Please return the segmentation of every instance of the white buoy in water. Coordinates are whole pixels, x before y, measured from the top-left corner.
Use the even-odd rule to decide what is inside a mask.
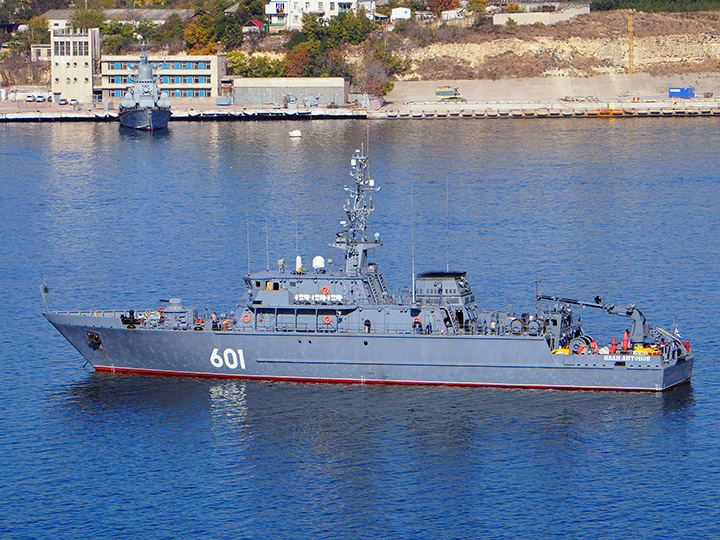
[[[301,130],[294,130],[288,133],[291,138],[297,138],[302,136]]]

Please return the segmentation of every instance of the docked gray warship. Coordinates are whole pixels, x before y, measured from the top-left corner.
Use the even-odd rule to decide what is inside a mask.
[[[413,384],[646,391],[663,391],[690,380],[694,361],[689,345],[672,332],[649,325],[639,308],[603,303],[600,297],[588,302],[536,293],[536,313],[531,315],[480,309],[464,272],[428,272],[415,275],[412,291],[391,294],[377,265],[369,260],[369,250],[382,246],[379,235],[368,236],[367,221],[373,209],[372,193],[379,189],[368,176],[367,157],[357,150],[351,158],[353,185],[345,188],[349,195],[344,210],[347,215],[331,246],[340,249],[344,256],[337,268],[318,255],[307,269],[298,256],[289,270],[281,259],[276,270],[251,273],[244,278],[246,290],[233,309],[219,316],[184,305],[177,297],[161,302],[162,306],[121,310],[46,311],[44,315],[96,370],[152,374],[316,382]],[[593,308],[629,319],[625,335],[600,344],[573,318],[574,307]]]
[[[157,75],[153,74],[152,66],[148,61],[147,53],[143,49],[137,71],[131,77],[132,85],[126,93],[119,109],[119,119],[122,126],[134,129],[152,131],[166,128],[171,116],[171,105],[167,91],[161,91],[157,83]]]

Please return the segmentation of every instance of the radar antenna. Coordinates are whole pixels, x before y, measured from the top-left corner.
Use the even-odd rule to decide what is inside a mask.
[[[359,275],[367,272],[368,263],[367,258],[367,250],[382,245],[377,233],[372,241],[367,239],[367,222],[370,215],[374,210],[372,192],[377,192],[380,188],[375,186],[374,181],[368,177],[368,159],[364,152],[364,148],[362,145],[360,150],[356,150],[351,159],[351,171],[350,175],[354,180],[354,185],[349,187],[345,185],[344,189],[349,195],[343,207],[348,219],[341,222],[347,229],[337,234],[335,243],[330,245],[345,250],[345,270],[348,275]]]

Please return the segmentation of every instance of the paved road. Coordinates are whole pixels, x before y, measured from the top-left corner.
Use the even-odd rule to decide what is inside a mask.
[[[438,81],[404,81],[396,82],[393,91],[385,98],[397,107],[409,102],[426,102],[435,101],[435,88],[445,85],[459,88],[461,94],[471,102],[539,102],[556,101],[566,97],[613,101],[623,98],[660,99],[668,97],[668,87],[696,87],[696,96],[702,97],[705,92],[711,92],[717,97],[720,93],[720,74],[702,73],[681,75],[669,77],[654,77],[641,73],[629,75],[604,75],[588,78],[552,77],[524,78],[525,79]]]

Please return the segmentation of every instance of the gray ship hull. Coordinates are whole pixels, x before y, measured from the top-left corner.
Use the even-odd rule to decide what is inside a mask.
[[[136,108],[138,109],[125,110],[120,113],[119,118],[121,125],[125,127],[140,130],[145,130],[152,131],[166,128],[171,116],[171,111],[166,109],[144,108]]]
[[[84,312],[51,312],[44,315],[57,329],[97,370],[154,374],[320,382],[410,384],[644,391],[661,391],[691,380],[693,357],[676,362],[664,362],[657,356],[572,355],[552,354],[543,338],[538,336],[429,335],[413,334],[343,334],[332,332],[260,332],[168,330],[123,327],[116,318]],[[88,341],[88,331],[99,337],[100,345]]]

